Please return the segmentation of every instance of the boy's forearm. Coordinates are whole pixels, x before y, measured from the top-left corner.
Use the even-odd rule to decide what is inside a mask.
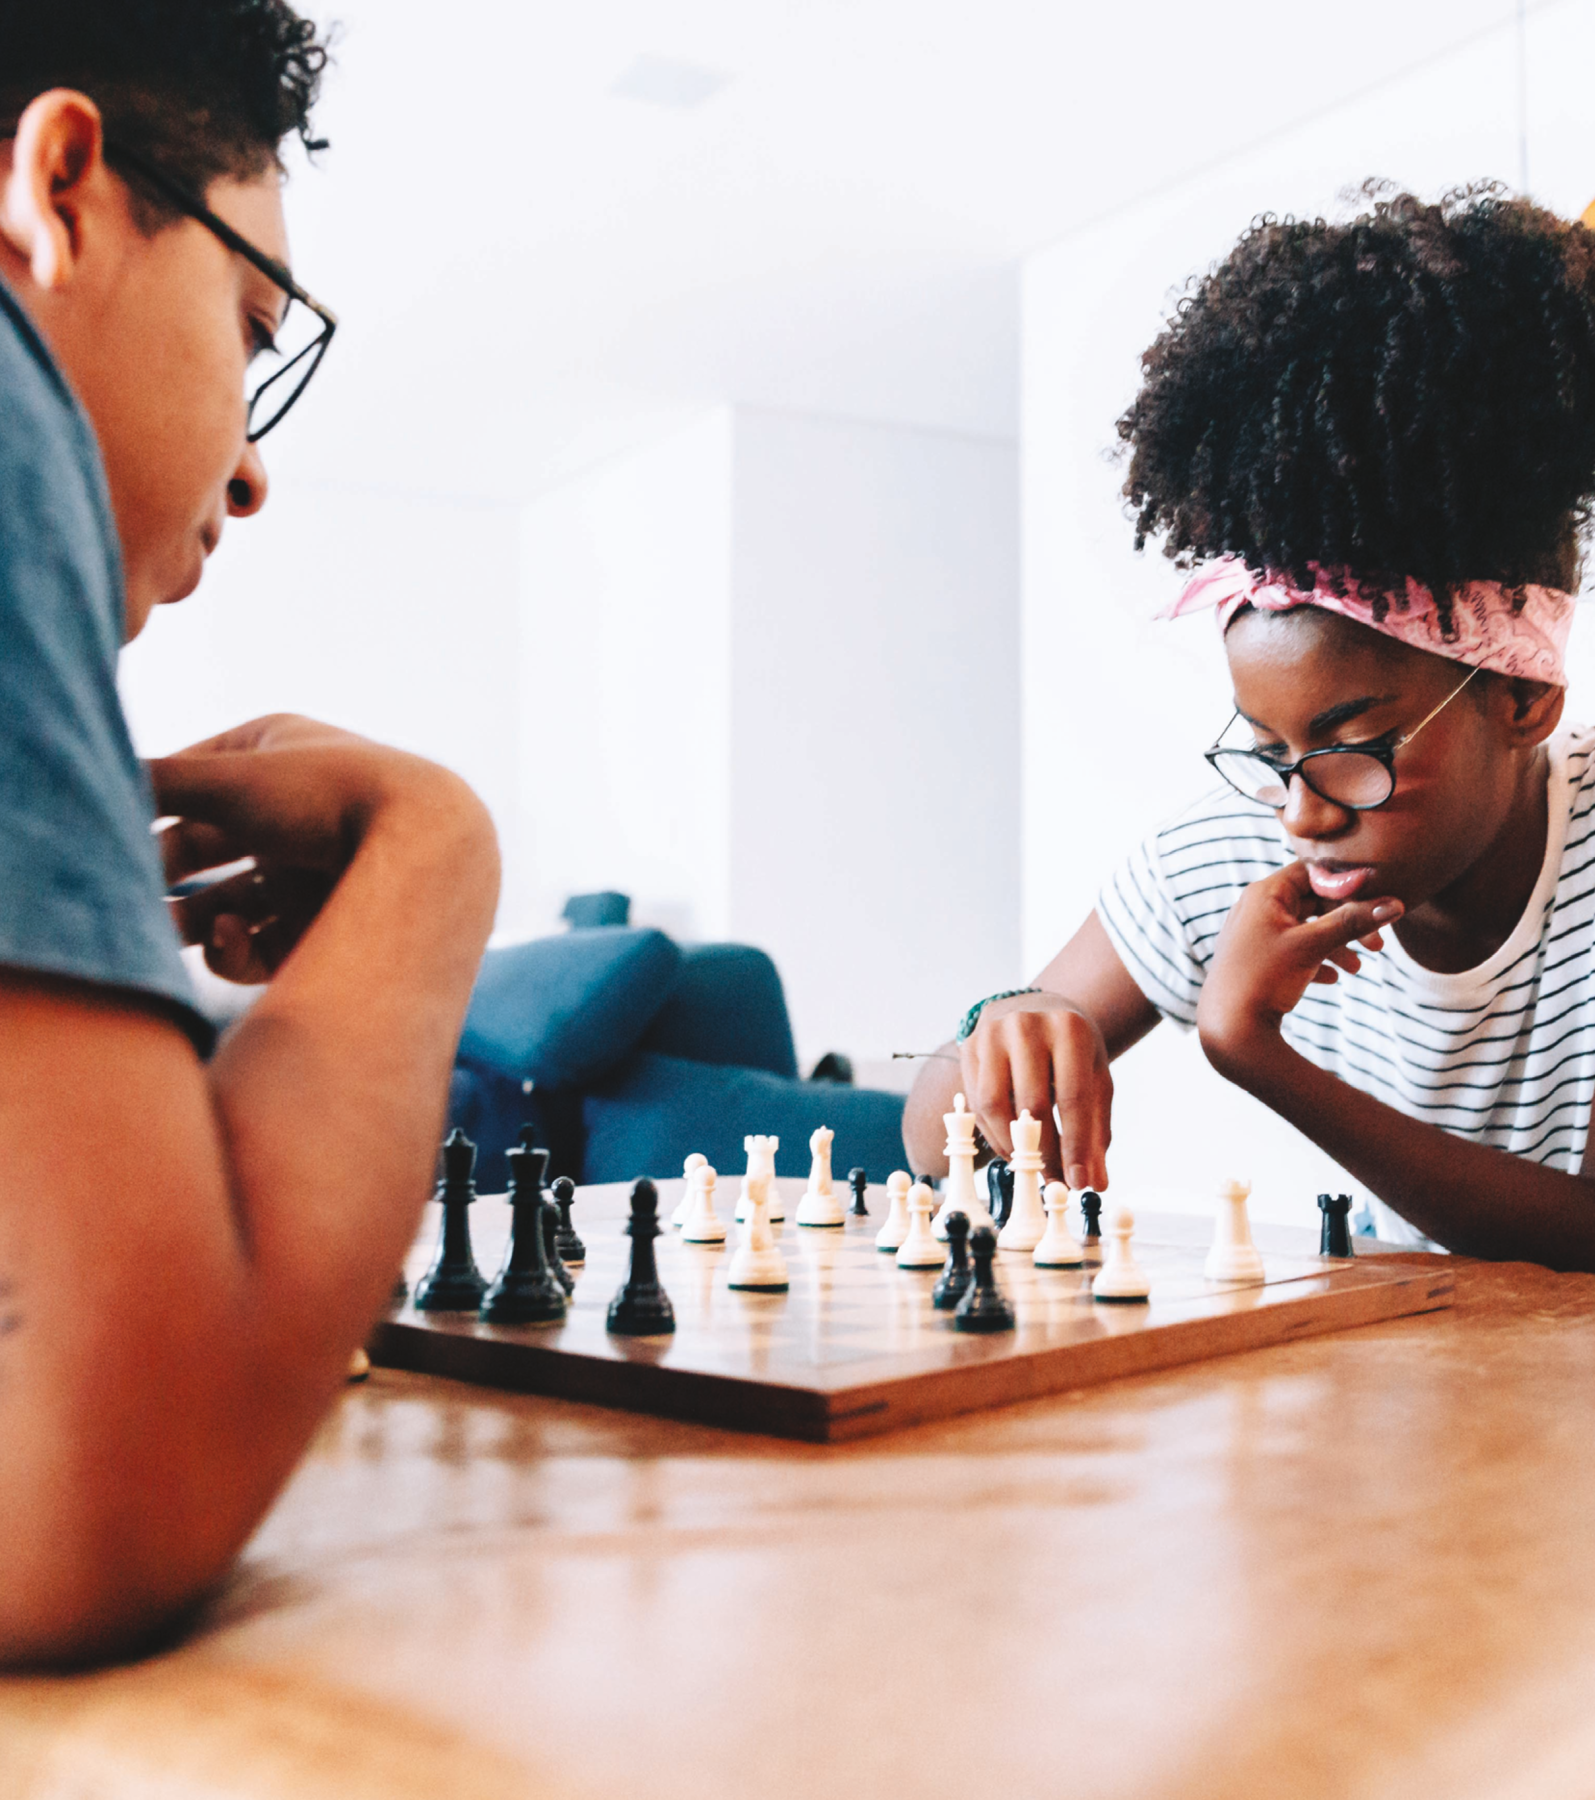
[[[1595,1183],[1502,1150],[1478,1145],[1408,1116],[1322,1070],[1273,1033],[1252,1044],[1203,1046],[1215,1069],[1289,1121],[1402,1216],[1449,1250],[1495,1260],[1535,1261],[1559,1269],[1595,1270]]]
[[[944,1115],[952,1110],[955,1096],[962,1089],[962,1074],[955,1044],[948,1043],[922,1062],[905,1107],[903,1126],[904,1145],[912,1172],[942,1179],[948,1172]]]
[[[459,1031],[496,907],[499,868],[495,837],[485,811],[463,785],[440,773],[437,783],[394,804],[373,822],[332,897],[264,996],[224,1041],[208,1072],[253,1273],[285,1310],[284,1325],[306,1308],[337,1344],[375,1314],[411,1237],[433,1170]]]

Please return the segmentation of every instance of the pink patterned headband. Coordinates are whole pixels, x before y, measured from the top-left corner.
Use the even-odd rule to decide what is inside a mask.
[[[1472,582],[1456,594],[1453,607],[1454,636],[1443,637],[1434,597],[1428,589],[1409,579],[1404,595],[1392,594],[1383,620],[1375,619],[1372,603],[1353,591],[1345,595],[1334,592],[1330,579],[1321,574],[1312,592],[1296,589],[1281,581],[1255,576],[1240,559],[1225,557],[1200,570],[1161,617],[1171,618],[1212,606],[1222,633],[1243,605],[1279,612],[1310,605],[1340,614],[1417,649],[1467,665],[1558,686],[1566,686],[1565,652],[1574,612],[1574,596],[1559,590],[1531,585],[1523,590],[1526,597],[1522,612],[1513,612],[1510,590],[1495,582]]]

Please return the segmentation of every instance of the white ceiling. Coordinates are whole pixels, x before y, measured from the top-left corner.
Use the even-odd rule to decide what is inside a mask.
[[[334,146],[316,171],[297,171],[289,206],[300,278],[343,316],[344,330],[312,399],[272,446],[281,471],[297,478],[515,500],[695,409],[730,400],[1008,437],[1016,431],[1017,260],[1027,251],[1490,29],[1511,57],[1515,0],[1341,0],[1332,8],[1283,0],[1156,0],[1115,7],[1029,0],[467,0],[339,0],[343,33],[321,120]],[[611,91],[642,56],[696,65],[729,78],[697,108],[652,105]]]

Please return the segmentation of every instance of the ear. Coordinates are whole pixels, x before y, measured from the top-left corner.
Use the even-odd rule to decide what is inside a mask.
[[[1565,687],[1523,679],[1497,677],[1492,680],[1491,711],[1512,748],[1532,748],[1548,739],[1560,723],[1566,700]]]
[[[26,263],[36,286],[47,291],[69,283],[80,251],[83,206],[86,192],[105,175],[101,116],[93,101],[81,93],[58,88],[36,98],[23,114],[17,128],[9,168],[0,187],[0,239]]]

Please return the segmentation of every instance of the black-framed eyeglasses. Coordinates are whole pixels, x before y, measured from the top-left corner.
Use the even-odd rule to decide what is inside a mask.
[[[1299,775],[1312,793],[1335,805],[1357,812],[1380,808],[1392,798],[1396,787],[1395,752],[1411,742],[1480,672],[1473,667],[1464,680],[1406,734],[1386,744],[1337,745],[1311,751],[1290,764],[1280,763],[1255,750],[1223,746],[1222,739],[1240,716],[1238,708],[1205,758],[1230,786],[1245,797],[1275,809],[1286,806],[1291,778]]]
[[[337,317],[300,286],[286,266],[256,247],[206,206],[194,192],[139,153],[108,140],[104,147],[105,161],[131,171],[184,214],[206,227],[229,249],[242,257],[288,295],[289,304],[271,342],[251,365],[247,393],[247,439],[253,445],[279,424],[303,393],[319,367],[337,329]]]

